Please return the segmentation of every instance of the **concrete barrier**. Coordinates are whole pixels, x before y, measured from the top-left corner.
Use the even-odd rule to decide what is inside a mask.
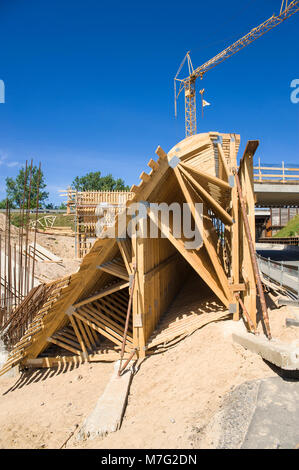
[[[264,359],[285,370],[299,370],[299,341],[296,341],[290,344],[287,344],[275,339],[269,340],[263,336],[258,336],[245,332],[234,332],[232,335],[234,341],[241,345],[246,349],[258,354]]]

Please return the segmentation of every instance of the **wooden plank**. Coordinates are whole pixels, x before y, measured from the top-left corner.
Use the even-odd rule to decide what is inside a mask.
[[[252,141],[256,144],[247,145],[241,162],[239,171],[241,178],[241,184],[243,196],[246,202],[248,218],[253,244],[255,239],[255,223],[254,206],[255,208],[254,197],[253,170],[253,155],[252,153],[253,149],[257,148],[256,142]],[[247,289],[244,293],[244,304],[255,327],[256,325],[256,282],[253,268],[251,260],[247,238],[244,229],[243,244],[243,262],[242,264],[243,272],[246,272],[247,280],[247,284],[246,282]]]
[[[127,245],[128,241],[126,240],[117,240],[117,243],[124,262],[128,273],[129,275],[132,274],[131,257],[130,253],[129,253]]]
[[[69,314],[70,321],[77,337],[79,343],[84,354],[87,355],[87,352],[86,347],[79,330],[77,326],[76,321],[72,314],[70,316]]]
[[[194,176],[198,176],[200,179],[206,181],[204,182],[209,182],[215,185],[221,189],[226,191],[230,193],[232,188],[231,187],[227,182],[222,180],[219,178],[202,171],[201,171],[197,168],[193,167],[189,164],[187,164],[180,162],[180,166],[184,168],[188,171]]]
[[[153,268],[148,271],[144,274],[144,282],[146,282],[150,280],[152,276],[153,276],[158,272],[165,268],[169,263],[171,263],[177,259],[179,255],[178,253],[174,253],[174,254],[170,256],[166,259]]]
[[[151,176],[143,171],[142,173],[141,173],[139,178],[142,179],[145,183],[149,181],[151,177],[149,177]]]
[[[215,271],[216,275],[217,275],[223,290],[228,300],[232,299],[231,291],[230,291],[228,279],[221,263],[218,257],[215,247],[215,237],[213,237],[213,226],[207,214],[207,211],[203,211],[205,215],[203,223],[203,230],[201,230],[202,239]],[[192,198],[191,194],[180,172],[180,168],[175,168],[174,170],[179,184],[185,197],[187,201],[191,207],[192,214],[195,222],[196,223],[194,202]],[[197,228],[200,232],[200,228],[198,225]]]
[[[102,310],[111,317],[117,321],[122,322],[124,325],[125,323],[125,315],[120,316],[119,314],[110,308],[106,307],[108,306],[104,304],[99,301],[95,303],[95,307],[96,307]]]
[[[90,342],[90,339],[87,332],[84,327],[83,323],[77,317],[76,319],[76,323],[77,321],[78,326],[83,337],[85,343],[88,349],[91,349],[92,346],[91,345],[93,342],[94,341]]]
[[[188,179],[189,179],[193,186],[195,186],[203,200],[209,205],[210,205],[215,214],[222,220],[222,222],[228,225],[232,225],[233,224],[233,220],[231,216],[223,209],[221,205],[210,196],[207,192],[193,177],[182,165],[179,165],[181,170]]]
[[[167,228],[162,225],[161,220],[157,221],[150,210],[148,214],[151,219],[153,223],[158,224],[161,231],[163,233],[167,236],[169,240],[187,261],[195,270],[213,291],[225,306],[228,307],[229,301],[226,297],[221,286],[219,282],[208,268],[209,264],[207,260],[204,256],[202,250],[199,252],[188,250],[185,248],[183,240],[175,238],[170,232],[167,235]]]
[[[155,152],[159,157],[162,160],[166,160],[167,158],[167,153],[159,146],[158,146]]]
[[[96,309],[92,306],[85,306],[84,309],[83,309],[79,311],[87,312],[97,320],[97,319],[107,326],[113,329],[122,336],[123,336],[123,328],[113,320],[106,316],[100,311]]]
[[[57,339],[52,338],[54,337],[49,337],[47,340],[47,341],[55,344],[74,353],[75,354],[81,355],[81,351],[78,349],[76,349],[67,344],[66,344],[61,341]]]
[[[95,320],[93,316],[92,316],[84,310],[84,312],[83,313],[81,309],[79,313],[77,310],[74,314],[76,316],[83,321],[84,321],[99,332],[104,336],[111,340],[115,343],[119,345],[123,344],[122,343],[122,336],[112,329],[106,326],[101,322],[99,320]],[[128,341],[130,342],[130,338],[128,335]],[[82,307],[83,310],[86,307]]]
[[[72,340],[67,337],[59,332],[56,332],[52,337],[52,338],[57,339],[68,344],[73,346],[79,350],[80,350],[80,345],[76,340]]]
[[[232,284],[238,285],[240,278],[240,241],[239,234],[240,236],[239,223],[239,205],[236,182],[231,193],[232,215],[234,222],[231,228],[230,234],[231,254],[231,266]],[[237,166],[237,161],[236,142],[234,141],[230,143],[230,157],[232,169]],[[238,321],[240,317],[239,308],[239,302],[235,302],[235,312],[233,315],[233,320]],[[225,158],[224,153],[222,158]]]
[[[101,308],[107,312],[109,314],[110,314],[120,321],[122,320],[123,322],[126,318],[126,314],[125,311],[121,309],[117,306],[107,301],[106,298],[102,298],[99,302]],[[114,311],[114,315],[113,313]]]
[[[155,160],[151,159],[150,160],[147,165],[151,168],[152,168],[153,171],[156,171],[159,167],[158,163]]]
[[[94,320],[90,316],[88,319],[88,315],[84,313],[84,316],[80,313],[77,310],[74,314],[74,315],[89,326],[94,329],[99,333],[109,339],[116,344],[121,345],[121,341],[120,341],[113,336],[109,334],[106,330],[98,326]]]
[[[129,282],[119,282],[115,284],[113,284],[113,285],[103,289],[99,292],[96,294],[73,305],[74,308],[79,308],[82,306],[92,302],[110,294],[118,291],[127,287],[129,287]]]
[[[223,170],[226,177],[226,180],[228,180],[231,173],[231,172],[228,167],[226,158],[221,144],[218,142],[217,144],[218,154],[220,158],[219,158],[222,165]]]
[[[103,271],[113,275],[121,278],[127,281],[129,280],[129,276],[124,265],[122,269],[122,267],[114,260],[108,262],[101,265],[98,265],[97,268]]]

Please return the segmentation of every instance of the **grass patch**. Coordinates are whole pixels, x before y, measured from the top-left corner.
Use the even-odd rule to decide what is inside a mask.
[[[298,236],[299,234],[299,214],[292,218],[287,225],[274,235],[274,237],[291,237]]]

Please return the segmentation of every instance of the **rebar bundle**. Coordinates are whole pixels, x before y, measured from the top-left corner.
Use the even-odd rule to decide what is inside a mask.
[[[14,327],[23,331],[22,323],[27,323],[27,319],[31,316],[28,311],[29,303],[24,301],[30,292],[35,292],[36,288],[34,285],[35,261],[36,241],[36,225],[30,228],[30,216],[32,209],[32,190],[33,168],[33,163],[32,159],[29,167],[27,160],[25,167],[23,193],[19,209],[19,226],[17,236],[12,234],[11,215],[11,204],[7,197],[6,203],[5,218],[4,240],[0,233],[0,334],[10,328],[10,324],[13,319]],[[41,165],[39,165],[37,180],[36,207],[35,208],[35,221],[38,217],[39,207],[39,189],[41,178]],[[33,243],[30,244],[30,231],[33,231]]]

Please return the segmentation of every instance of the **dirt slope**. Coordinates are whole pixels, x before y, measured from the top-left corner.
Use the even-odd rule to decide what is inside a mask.
[[[272,376],[276,374],[261,358],[231,342],[232,320],[227,320],[210,324],[197,331],[166,352],[149,357],[141,363],[132,383],[128,403],[121,430],[102,439],[78,442],[74,436],[69,441],[66,447],[101,448],[171,448],[213,447],[213,440],[205,438],[206,427],[213,415],[219,411],[226,393],[246,381]],[[84,364],[72,371],[38,370],[30,374],[24,374],[19,378],[0,378],[0,448],[58,448],[93,409],[112,372],[113,364]],[[274,336],[288,342],[299,339],[299,328],[285,328],[285,318],[292,316],[292,311],[285,307],[270,311],[270,320]]]

